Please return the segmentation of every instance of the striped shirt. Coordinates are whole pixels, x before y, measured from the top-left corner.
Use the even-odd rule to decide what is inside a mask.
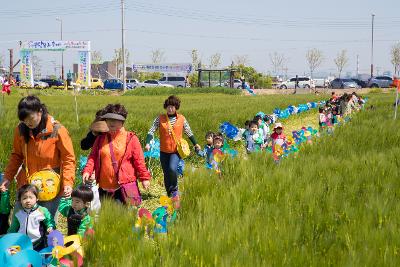
[[[148,135],[154,136],[155,131],[159,129],[160,123],[159,115],[154,121],[148,133]],[[188,138],[192,137],[194,135],[191,129],[189,124],[185,117],[184,122],[184,131]],[[177,117],[175,116],[171,117],[169,117],[170,122],[172,126],[173,127],[174,127]],[[170,129],[169,130],[170,132]]]

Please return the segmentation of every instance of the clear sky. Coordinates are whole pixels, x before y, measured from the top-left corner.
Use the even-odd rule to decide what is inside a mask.
[[[234,0],[204,0],[200,1],[186,0],[167,1],[163,0],[126,0],[126,46],[131,55],[130,62],[140,63],[151,62],[151,50],[160,49],[165,52],[166,62],[191,62],[190,51],[195,48],[199,51],[204,64],[208,64],[212,53],[222,53],[222,66],[228,66],[236,55],[247,55],[250,65],[265,73],[272,70],[269,54],[277,52],[285,55],[289,75],[302,74],[309,70],[304,56],[309,48],[321,49],[326,59],[316,72],[337,72],[333,60],[341,49],[346,49],[350,60],[344,72],[356,70],[356,59],[359,54],[361,73],[369,73],[371,61],[371,13],[375,14],[375,39],[374,62],[378,72],[393,69],[390,60],[390,49],[395,43],[400,42],[400,0],[337,0],[331,1],[304,0],[300,1],[288,0],[275,1],[259,0],[238,1]],[[0,0],[7,3],[0,14],[0,52],[8,63],[8,48],[18,49],[18,40],[60,40],[60,23],[56,18],[62,18],[63,22],[64,40],[91,40],[92,50],[100,50],[104,60],[111,60],[115,49],[121,46],[121,33],[120,0],[20,0],[16,1]],[[45,75],[54,74],[61,62],[61,54],[54,52],[37,52],[44,66],[41,72]],[[65,52],[65,71],[72,70],[72,63],[77,61],[77,52]]]

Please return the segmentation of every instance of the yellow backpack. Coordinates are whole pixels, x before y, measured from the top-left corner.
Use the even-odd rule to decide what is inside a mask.
[[[60,176],[55,171],[51,170],[43,170],[36,172],[28,177],[28,183],[36,186],[39,190],[39,200],[42,201],[49,201],[55,198],[58,194],[60,190]]]
[[[36,172],[31,175],[29,175],[27,152],[27,143],[25,143],[25,169],[28,183],[34,185],[38,188],[39,192],[38,197],[39,201],[48,201],[52,200],[59,194],[61,185],[61,180],[60,175],[51,169],[46,169]],[[58,133],[58,129],[62,126],[55,122],[53,132],[49,137],[55,137]]]

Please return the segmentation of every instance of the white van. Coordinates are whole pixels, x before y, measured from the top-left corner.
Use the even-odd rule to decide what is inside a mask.
[[[166,76],[168,77],[164,77],[159,80],[161,84],[169,84],[174,86],[175,87],[189,87],[189,85],[186,81],[186,77],[184,76]]]

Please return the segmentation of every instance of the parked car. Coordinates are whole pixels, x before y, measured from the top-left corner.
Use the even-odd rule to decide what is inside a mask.
[[[175,87],[169,84],[163,84],[159,81],[155,80],[145,80],[145,81],[141,83],[140,82],[138,86],[143,88],[150,87],[165,87],[171,88]]]
[[[315,82],[309,77],[297,77],[298,85],[299,88],[307,88],[305,89],[315,88]],[[286,81],[282,82],[282,84],[278,87],[281,89],[294,89],[296,84],[296,77],[293,77]]]
[[[128,79],[126,80],[127,86],[128,87],[133,89],[136,88],[138,86],[139,82],[137,79]]]
[[[64,82],[62,80],[56,79],[42,79],[39,81],[47,83],[49,86],[50,87],[64,87]]]
[[[243,89],[242,82],[240,79],[234,79],[233,82],[233,88],[238,89]],[[229,84],[230,81],[228,81],[230,80],[226,81],[224,85],[227,87],[231,86]],[[248,83],[249,82],[245,82],[246,86],[247,87],[249,88],[250,87]]]
[[[104,89],[117,90],[122,90],[123,88],[123,84],[121,80],[117,79],[108,79],[104,81]],[[128,85],[126,85],[127,89],[133,89]]]
[[[393,80],[392,77],[386,76],[375,76],[377,77],[372,77],[368,82],[367,87],[374,88],[374,87],[381,88],[389,88],[393,84]]]
[[[37,80],[34,80],[34,88],[40,89],[44,89],[49,87],[49,84],[45,82]]]
[[[102,80],[99,78],[91,78],[91,86],[89,86],[93,89],[102,89],[104,88],[104,84]]]
[[[366,81],[356,78],[352,78],[353,81],[357,83],[358,86],[359,84],[360,88],[366,88],[368,83],[368,81]]]
[[[162,77],[159,81],[160,83],[165,84],[169,84],[175,87],[188,87],[189,85],[187,84],[186,77],[184,76],[169,76],[165,77]]]
[[[315,88],[324,88],[328,87],[330,83],[329,83],[328,79],[320,78],[315,79],[315,78],[313,79],[315,86]]]
[[[331,83],[330,86],[333,89],[340,89],[351,88],[358,89],[356,88],[361,88],[354,80],[350,79],[335,78]]]

